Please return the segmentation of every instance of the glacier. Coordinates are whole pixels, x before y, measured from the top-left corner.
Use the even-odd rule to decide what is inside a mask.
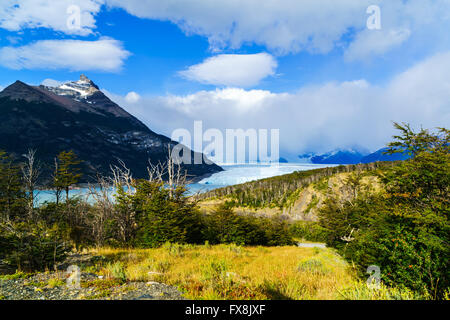
[[[266,165],[260,164],[232,165],[222,165],[224,171],[216,173],[194,184],[189,184],[189,193],[195,193],[208,191],[214,189],[247,182],[267,178],[288,174],[297,171],[303,171],[327,167],[338,166],[333,164],[318,164],[296,163],[279,163],[275,164],[270,164]]]

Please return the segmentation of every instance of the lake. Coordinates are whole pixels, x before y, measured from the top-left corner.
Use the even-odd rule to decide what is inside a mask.
[[[282,163],[273,165],[255,164],[231,165],[222,165],[223,171],[212,175],[196,183],[188,185],[188,192],[191,194],[202,192],[231,185],[239,184],[251,181],[287,174],[297,171],[305,171],[320,168],[336,166],[332,164],[319,164],[291,163]],[[46,201],[55,201],[55,195],[50,191],[40,191],[36,193],[37,201],[40,205]],[[70,190],[69,194],[71,197],[77,196],[82,197],[88,197],[89,190],[85,188]],[[63,198],[66,196],[63,193]]]

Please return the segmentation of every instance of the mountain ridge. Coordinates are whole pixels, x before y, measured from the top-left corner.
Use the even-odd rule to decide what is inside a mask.
[[[389,150],[385,147],[374,152],[370,152],[362,148],[352,149],[336,149],[327,153],[317,154],[312,152],[299,155],[298,158],[300,162],[316,164],[339,164],[346,165],[350,164],[369,163],[379,161],[390,161],[405,160],[411,157],[406,154],[398,153],[390,155],[391,154],[384,154]]]
[[[88,94],[77,93],[63,84],[59,87],[31,86],[19,80],[15,82],[0,92],[0,120],[3,125],[0,129],[0,148],[11,154],[16,160],[20,160],[29,148],[35,149],[49,172],[57,154],[64,150],[73,150],[84,162],[82,168],[86,180],[91,180],[99,173],[108,175],[111,165],[121,160],[130,168],[136,178],[146,178],[148,161],[152,163],[165,162],[168,156],[168,148],[179,144],[166,137],[154,132],[103,94],[94,83],[82,75],[78,82],[84,83]],[[197,165],[181,165],[194,180],[224,170],[215,164],[209,165],[205,163]]]

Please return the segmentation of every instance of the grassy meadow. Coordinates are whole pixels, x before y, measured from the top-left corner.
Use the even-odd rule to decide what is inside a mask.
[[[103,276],[107,279],[124,278],[128,281],[151,281],[160,282],[177,287],[187,299],[252,299],[261,300],[270,299],[307,300],[362,299],[366,300],[377,299],[416,299],[412,293],[383,287],[379,290],[369,288],[355,276],[351,266],[332,249],[326,248],[302,248],[293,246],[275,247],[244,247],[233,245],[188,245],[166,244],[160,248],[150,249],[118,249],[106,248],[91,250],[89,253],[105,257],[93,266],[89,266],[86,270]]]

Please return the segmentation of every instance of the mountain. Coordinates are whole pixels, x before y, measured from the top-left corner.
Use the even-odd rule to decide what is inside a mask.
[[[360,163],[360,160],[369,153],[369,152],[361,148],[357,148],[353,149],[339,149],[326,153],[318,155],[313,153],[309,153],[297,156],[301,162],[307,162],[315,164],[355,164]]]
[[[42,161],[48,174],[58,153],[64,150],[73,150],[83,162],[82,168],[86,182],[97,173],[108,174],[111,164],[117,164],[119,158],[127,165],[135,178],[146,178],[148,161],[152,163],[165,162],[168,156],[168,146],[172,148],[179,143],[152,131],[140,121],[112,101],[90,80],[83,74],[78,81],[68,82],[56,87],[42,86],[30,86],[18,80],[0,93],[0,149],[5,150],[19,161],[29,148],[36,149],[38,158]],[[183,170],[187,170],[189,176],[195,179],[224,170],[215,164],[208,165],[204,163],[196,165],[183,165]]]
[[[323,154],[318,155],[314,153],[309,153],[303,154],[298,156],[300,162],[318,164],[348,164],[369,163],[379,161],[392,161],[405,160],[410,158],[409,154],[404,153],[392,154],[393,155],[384,154],[389,148],[383,148],[373,153],[370,153],[362,148],[357,148],[355,149],[338,149],[334,151]]]
[[[383,154],[389,149],[387,148],[383,148],[379,150],[362,158],[360,161],[362,163],[369,163],[379,161],[391,161],[406,160],[410,158],[410,157],[411,156],[406,153],[397,153],[389,155],[390,154]]]
[[[296,158],[290,161],[291,162],[295,162],[299,161],[301,163],[312,163],[312,158],[317,155],[316,154],[311,152],[303,154],[302,154],[295,157]]]

